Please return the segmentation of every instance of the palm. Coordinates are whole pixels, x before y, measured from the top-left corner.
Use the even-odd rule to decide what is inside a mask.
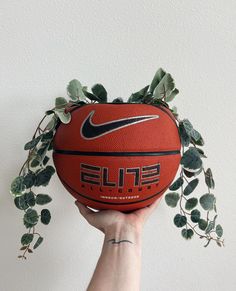
[[[119,211],[113,210],[102,210],[97,212],[93,211],[87,207],[77,201],[76,200],[76,205],[78,206],[81,213],[89,223],[95,227],[103,232],[109,228],[118,225],[123,225],[139,228],[141,228],[146,220],[159,203],[161,199],[159,198],[153,203],[147,207],[133,211],[129,213],[124,213]]]

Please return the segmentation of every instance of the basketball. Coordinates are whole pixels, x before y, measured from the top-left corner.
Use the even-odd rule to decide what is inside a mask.
[[[70,108],[71,120],[68,124],[61,123],[56,130],[53,142],[53,159],[58,177],[66,189],[81,203],[97,210],[110,209],[126,212],[135,210],[150,205],[166,191],[174,179],[178,169],[181,157],[180,151],[181,145],[177,124],[172,112],[166,107],[159,105],[124,103],[90,103],[79,107],[75,106]]]

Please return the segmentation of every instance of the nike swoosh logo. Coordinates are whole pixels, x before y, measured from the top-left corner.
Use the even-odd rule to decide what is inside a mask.
[[[153,119],[155,119],[159,118],[159,115],[149,115],[130,117],[120,119],[103,123],[97,124],[92,123],[92,118],[96,110],[92,110],[88,115],[83,122],[80,129],[80,133],[83,138],[88,140],[95,139],[102,136],[125,127],[142,122]]]

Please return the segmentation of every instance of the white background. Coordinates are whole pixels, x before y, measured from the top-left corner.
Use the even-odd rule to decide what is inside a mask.
[[[216,184],[214,192],[217,198],[218,220],[224,228],[225,248],[220,248],[213,242],[205,249],[203,241],[196,237],[189,241],[184,240],[172,221],[176,211],[165,205],[164,199],[146,224],[143,234],[143,245],[141,290],[148,291],[163,290],[167,291],[192,290],[201,291],[236,290],[235,261],[236,250],[235,205],[236,201],[235,184],[235,142],[235,109],[236,105],[235,84],[235,59],[236,39],[235,30],[236,6],[235,1],[133,1],[82,1],[39,1],[0,1],[0,31],[1,43],[0,48],[1,152],[0,231],[0,291],[32,290],[37,291],[67,291],[85,290],[91,277],[101,250],[103,239],[103,234],[88,224],[80,214],[74,205],[74,198],[68,194],[55,175],[46,191],[54,198],[49,208],[52,213],[52,222],[47,226],[39,224],[37,229],[45,238],[43,244],[25,262],[17,259],[21,236],[25,231],[22,221],[22,212],[14,206],[12,197],[9,193],[9,185],[18,172],[26,157],[22,146],[29,140],[45,111],[53,106],[55,97],[66,96],[66,85],[71,79],[76,78],[89,87],[98,82],[103,83],[108,92],[110,101],[120,96],[126,100],[131,93],[149,84],[156,70],[161,66],[173,75],[180,93],[172,103],[178,107],[181,118],[188,118],[202,134],[206,143],[204,147],[207,158],[204,165],[212,168]],[[203,195],[206,190],[203,179],[195,195]]]

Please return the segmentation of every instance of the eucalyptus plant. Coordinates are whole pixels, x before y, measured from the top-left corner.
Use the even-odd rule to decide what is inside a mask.
[[[195,234],[206,241],[205,248],[212,241],[216,242],[218,246],[224,246],[224,240],[222,239],[223,229],[221,225],[216,223],[217,216],[216,202],[216,198],[212,191],[215,187],[211,168],[204,169],[203,160],[207,157],[202,149],[204,145],[204,141],[200,133],[196,130],[188,119],[180,119],[177,110],[176,105],[170,108],[169,103],[174,100],[179,91],[175,86],[174,79],[160,67],[157,71],[151,83],[140,90],[132,94],[128,99],[127,103],[138,103],[149,104],[155,106],[163,106],[169,109],[175,117],[181,142],[181,159],[180,163],[181,169],[179,177],[169,187],[170,192],[165,195],[165,201],[167,205],[173,208],[180,207],[173,219],[174,225],[181,230],[181,236],[189,241]],[[48,185],[55,171],[53,166],[49,165],[50,157],[50,152],[53,148],[53,138],[60,123],[68,124],[71,120],[71,114],[67,109],[74,106],[78,107],[93,103],[108,103],[107,92],[103,85],[97,83],[91,88],[91,92],[77,80],[70,81],[67,87],[68,99],[61,97],[55,98],[55,107],[47,111],[38,125],[30,141],[25,144],[24,148],[28,153],[26,160],[22,166],[17,177],[12,182],[10,188],[10,192],[13,196],[15,205],[19,210],[23,211],[23,223],[27,232],[23,234],[20,241],[21,245],[20,250],[24,252],[17,258],[26,259],[26,253],[32,253],[43,241],[43,237],[36,230],[36,225],[40,222],[45,225],[49,225],[51,218],[51,214],[49,209],[45,206],[52,201],[51,196],[45,193],[41,193],[41,188]],[[200,196],[193,193],[197,187],[200,181],[200,175],[202,175],[206,186],[206,190],[204,194]],[[122,97],[117,97],[111,103],[125,103]]]

